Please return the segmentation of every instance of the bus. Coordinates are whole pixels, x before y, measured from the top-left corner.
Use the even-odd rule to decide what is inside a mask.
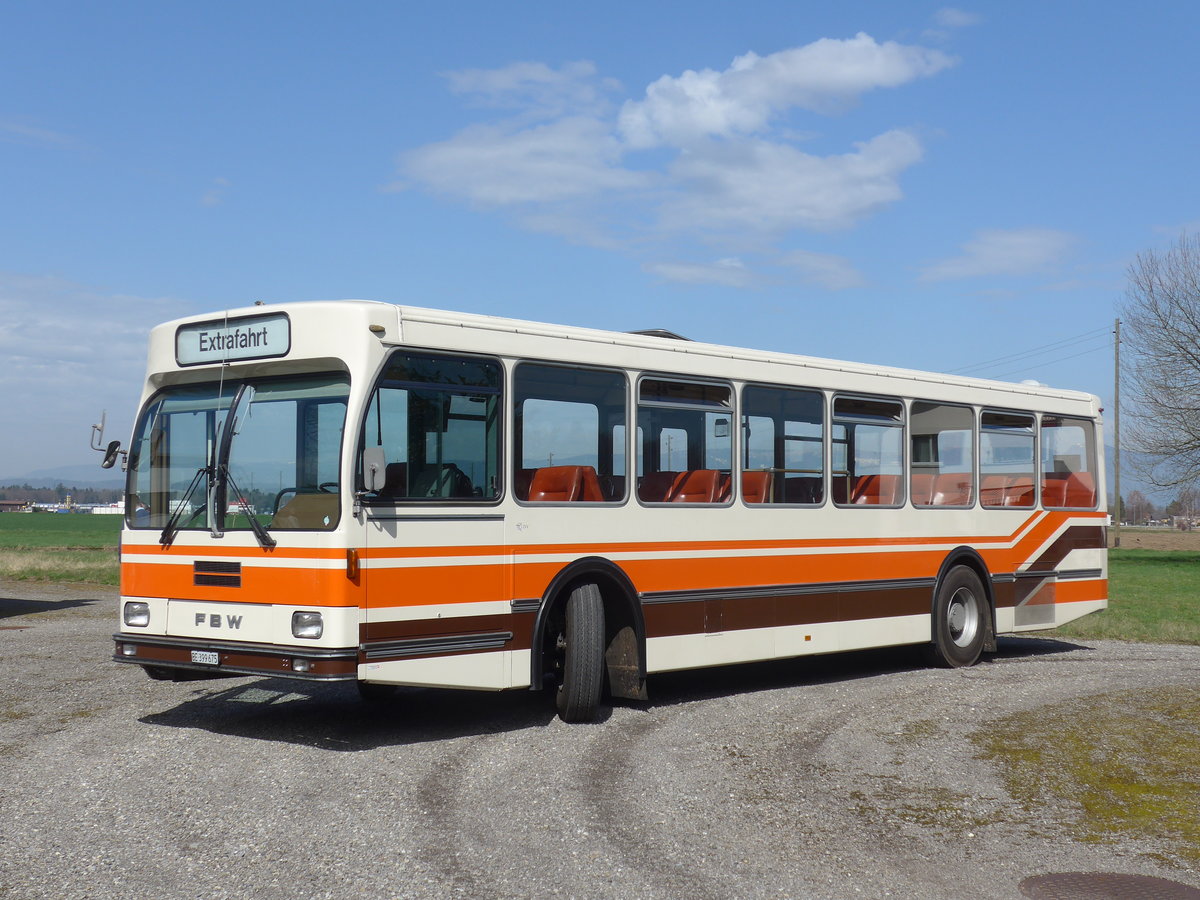
[[[347,299],[258,306],[175,320],[152,329],[141,407],[127,449],[113,441],[107,462],[124,453],[127,472],[116,658],[162,680],[249,675],[356,683],[366,699],[379,699],[401,686],[546,690],[566,721],[594,721],[612,698],[646,700],[649,674],[885,646],[920,645],[936,666],[972,666],[1002,636],[1051,628],[1107,606],[1106,515],[1100,401],[1084,393],[699,343],[665,332],[620,333]]]

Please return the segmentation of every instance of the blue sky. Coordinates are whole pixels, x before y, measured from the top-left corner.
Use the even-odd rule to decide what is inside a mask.
[[[0,452],[0,476],[92,461],[87,428],[107,407],[112,437],[127,437],[142,376],[145,332],[157,321],[254,302],[355,297],[624,330],[661,326],[703,340],[893,365],[1047,383],[1112,396],[1111,329],[1130,263],[1139,251],[1164,247],[1199,222],[1195,51],[1200,5],[1175,1],[1141,5],[1090,2],[938,4],[740,2],[564,4],[95,3],[9,0],[0,13],[0,387],[9,436]]]

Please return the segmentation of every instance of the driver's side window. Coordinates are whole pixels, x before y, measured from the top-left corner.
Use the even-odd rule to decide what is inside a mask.
[[[362,448],[382,448],[384,459],[384,479],[373,499],[383,502],[436,502],[493,501],[499,496],[498,467],[500,441],[501,368],[498,362],[473,358],[433,356],[400,351],[388,363],[372,395],[363,429]]]

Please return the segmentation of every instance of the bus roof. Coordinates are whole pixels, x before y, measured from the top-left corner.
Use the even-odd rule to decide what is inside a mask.
[[[509,335],[583,342],[637,350],[652,350],[695,359],[756,362],[857,376],[897,378],[920,383],[980,389],[1075,402],[1085,402],[1098,407],[1098,398],[1090,393],[1027,383],[1007,382],[773,351],[768,351],[687,340],[658,329],[636,332],[621,332],[366,300],[346,299],[256,305],[185,317],[161,324],[153,330],[152,341],[174,343],[174,335],[181,326],[220,319],[287,313],[292,317],[338,314],[339,319],[354,310],[359,321],[395,323],[397,335],[389,335],[385,342],[391,344],[421,343],[411,339],[427,327],[437,330],[448,328],[473,330],[493,337]],[[523,355],[514,348],[512,355]]]

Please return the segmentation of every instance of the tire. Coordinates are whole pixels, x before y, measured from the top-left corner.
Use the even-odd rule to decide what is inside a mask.
[[[932,641],[927,653],[930,663],[939,667],[954,668],[974,665],[979,659],[989,632],[990,610],[982,582],[974,570],[966,566],[955,566],[945,576],[938,587],[933,606]]]
[[[604,662],[604,610],[600,589],[594,584],[584,584],[573,589],[566,603],[564,625],[556,642],[561,670],[556,697],[556,705],[560,718],[566,722],[591,722],[596,718],[602,694]]]
[[[159,681],[176,681],[175,674],[172,670],[161,667],[149,665],[144,665],[143,668],[149,678]]]

